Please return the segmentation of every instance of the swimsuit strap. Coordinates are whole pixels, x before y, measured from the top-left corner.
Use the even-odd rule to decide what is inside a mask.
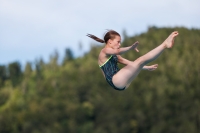
[[[106,60],[106,62],[101,65],[98,66],[101,67],[103,66],[111,59],[112,55]]]

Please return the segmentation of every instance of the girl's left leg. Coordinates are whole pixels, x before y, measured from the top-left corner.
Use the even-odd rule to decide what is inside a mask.
[[[119,88],[122,88],[130,84],[133,80],[139,73],[145,65],[154,60],[167,48],[171,48],[172,47],[174,43],[174,39],[178,34],[178,32],[173,32],[162,44],[157,47],[146,54],[140,57],[139,58],[132,62],[130,61],[127,66],[123,67],[119,72],[114,75],[112,80],[115,86]]]
[[[112,80],[115,86],[119,88],[124,88],[126,85],[126,89],[134,79],[140,72],[145,65],[154,60],[165,50],[165,46],[166,45],[162,44],[160,45],[146,54],[140,57],[134,61],[133,62],[131,61],[116,74],[114,75]]]

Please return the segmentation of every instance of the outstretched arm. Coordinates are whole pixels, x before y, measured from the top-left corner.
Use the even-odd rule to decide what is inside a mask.
[[[118,59],[118,63],[125,65],[128,65],[126,64],[130,63],[130,61],[126,59],[119,55],[117,55]]]
[[[136,42],[130,46],[128,47],[124,47],[117,49],[108,48],[104,48],[103,51],[105,53],[108,55],[120,55],[128,51],[133,49],[137,51],[138,53],[139,51],[137,48],[137,47],[139,43],[138,41]]]
[[[118,62],[121,64],[126,65],[130,63],[131,61],[128,60],[119,55],[117,55],[118,59]],[[156,69],[157,69],[158,65],[159,64],[153,64],[155,65],[145,66],[141,69],[144,70],[152,71]]]

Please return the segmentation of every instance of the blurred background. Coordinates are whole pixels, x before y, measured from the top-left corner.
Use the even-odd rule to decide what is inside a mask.
[[[16,1],[12,0],[0,0],[0,133],[110,133],[200,133],[200,65],[199,61],[200,57],[200,0],[180,0],[174,1],[170,0],[166,1],[162,0],[138,0],[100,1],[84,0],[80,1],[76,0],[60,0],[56,1],[50,0],[28,0],[30,1],[20,0]],[[159,44],[163,42],[170,33],[175,30],[179,31],[179,35],[176,39],[173,49],[166,50],[157,60],[150,64],[159,63],[158,69],[152,72],[146,71],[142,71],[127,90],[119,92],[110,87],[103,77],[97,63],[98,54],[104,45],[96,42],[86,36],[87,33],[94,34],[102,39],[107,29],[113,29],[120,33],[122,38],[122,46],[128,46],[136,41],[140,42],[139,48],[140,52],[129,52],[123,55],[127,59],[134,60],[154,48]]]

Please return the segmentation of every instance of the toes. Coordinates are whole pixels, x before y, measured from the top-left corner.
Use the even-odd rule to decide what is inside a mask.
[[[178,31],[174,31],[173,34],[176,34],[174,35],[178,34]]]
[[[171,35],[174,37],[178,35],[179,34],[178,31],[174,31],[174,33],[173,31]]]

